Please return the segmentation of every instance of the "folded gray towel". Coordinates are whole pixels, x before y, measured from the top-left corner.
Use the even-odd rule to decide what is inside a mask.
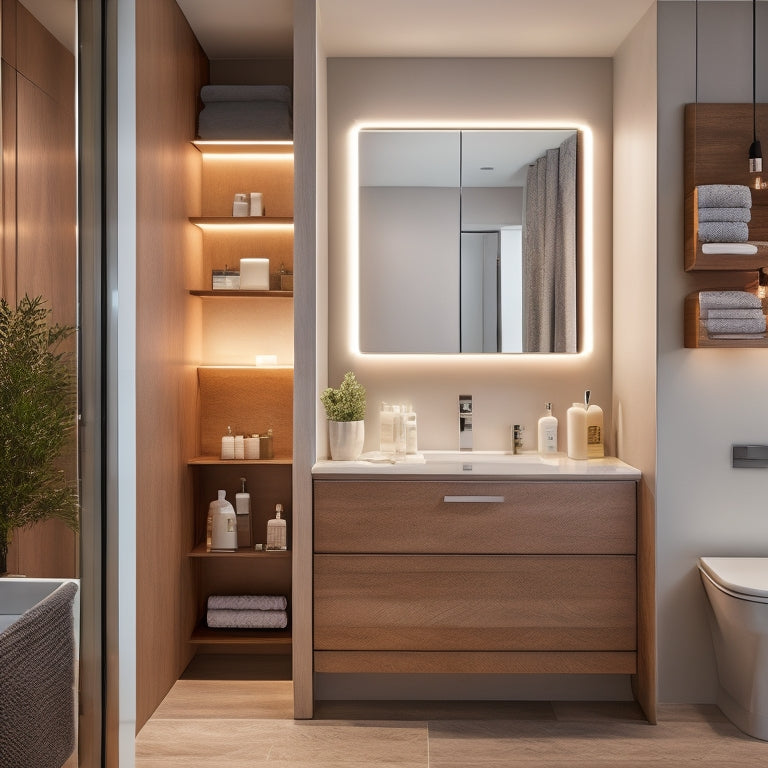
[[[719,184],[715,185],[700,185],[697,187],[698,195],[698,208],[740,207],[751,208],[752,203],[751,194],[749,187],[742,185],[726,185]]]
[[[715,207],[711,208],[699,208],[698,213],[698,218],[699,222],[743,222],[747,223],[751,221],[751,210],[746,207]]]
[[[704,310],[730,308],[741,309],[758,308],[762,307],[761,300],[754,294],[742,291],[701,291],[699,294],[699,303],[701,314]]]
[[[198,134],[201,139],[216,140],[290,140],[292,136],[292,126],[290,114],[286,104],[276,101],[243,101],[239,102],[217,102],[204,106],[199,115],[198,126]]]
[[[268,85],[261,86],[245,85],[206,85],[201,88],[201,100],[206,104],[217,102],[255,101],[277,101],[291,104],[291,91],[288,86]]]
[[[710,309],[705,311],[707,319],[758,319],[763,316],[762,308],[740,309],[726,308],[724,309]]]
[[[708,333],[713,334],[740,333],[763,333],[766,329],[766,319],[763,315],[760,319],[706,319],[706,326]]]
[[[282,629],[287,627],[287,611],[235,610],[207,610],[207,625],[211,628],[256,629]]]
[[[699,221],[698,233],[699,239],[704,242],[730,242],[737,243],[749,241],[749,235],[748,224],[741,222],[703,222]]]
[[[220,609],[235,610],[259,610],[263,611],[272,610],[285,610],[287,607],[287,598],[283,596],[257,595],[237,595],[225,596],[213,595],[208,597],[207,606],[208,610],[216,610]]]
[[[731,334],[708,334],[710,339],[764,339],[766,338],[764,333],[735,333]]]

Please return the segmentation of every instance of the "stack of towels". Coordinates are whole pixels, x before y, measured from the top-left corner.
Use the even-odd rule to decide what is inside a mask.
[[[697,187],[698,199],[698,238],[702,244],[702,252],[713,254],[753,254],[757,252],[756,246],[747,242],[749,238],[748,224],[751,219],[751,193],[749,187],[741,185],[720,185],[701,185]]]
[[[201,99],[204,105],[199,115],[198,136],[205,140],[288,140],[292,138],[291,105],[291,92],[287,86],[275,86],[208,85],[201,88]]]
[[[249,629],[285,629],[288,623],[287,610],[287,598],[283,596],[259,595],[213,595],[208,597],[207,606],[207,627],[212,628]]]
[[[701,291],[699,295],[700,318],[704,321],[709,338],[732,339],[764,338],[766,329],[766,318],[762,311],[761,301],[755,294],[739,291]]]

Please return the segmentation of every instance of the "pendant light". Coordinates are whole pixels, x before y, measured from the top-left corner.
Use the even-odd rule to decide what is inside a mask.
[[[752,70],[753,112],[753,141],[749,149],[749,169],[750,173],[762,173],[762,153],[760,141],[757,139],[756,128],[756,0],[752,0]],[[761,180],[757,179],[755,183],[758,189],[761,184]]]

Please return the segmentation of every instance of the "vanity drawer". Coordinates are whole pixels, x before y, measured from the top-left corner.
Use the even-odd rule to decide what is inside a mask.
[[[314,559],[314,644],[315,650],[494,651],[633,651],[636,647],[636,603],[635,558],[627,556],[409,556],[317,555]]]
[[[636,549],[636,485],[634,481],[563,481],[535,482],[314,480],[314,550],[319,553],[349,553],[608,554],[634,554]]]

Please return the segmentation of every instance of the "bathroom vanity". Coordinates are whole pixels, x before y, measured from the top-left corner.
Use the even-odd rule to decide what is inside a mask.
[[[640,472],[613,458],[578,462],[561,457],[434,453],[422,464],[380,464],[322,461],[314,466],[314,670],[327,673],[636,673],[637,667],[637,594],[636,493]]]

